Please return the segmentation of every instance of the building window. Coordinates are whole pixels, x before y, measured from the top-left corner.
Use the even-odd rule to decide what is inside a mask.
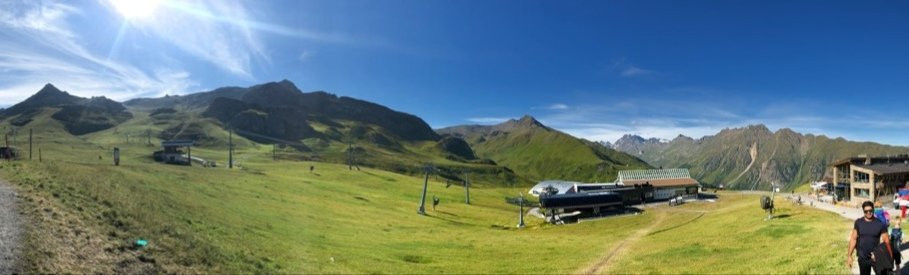
[[[854,172],[854,177],[853,181],[859,183],[868,183],[869,181],[869,174],[862,172],[856,172],[858,171]]]
[[[855,196],[855,197],[860,198],[869,198],[869,189],[861,188],[856,188],[855,190],[854,188]]]

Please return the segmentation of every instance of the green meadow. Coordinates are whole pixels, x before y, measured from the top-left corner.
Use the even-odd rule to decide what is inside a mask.
[[[194,148],[192,155],[219,162],[216,168],[177,166],[154,163],[150,154],[159,148],[138,137],[127,143],[123,133],[142,131],[146,126],[139,115],[131,124],[79,137],[68,135],[54,120],[38,118],[33,124],[36,144],[32,161],[27,159],[26,133],[17,136],[17,146],[25,151],[25,160],[0,163],[0,177],[12,182],[26,197],[50,201],[61,207],[61,211],[84,222],[89,232],[98,232],[113,253],[134,253],[163,272],[345,273],[569,273],[589,271],[615,273],[841,273],[849,222],[834,214],[792,205],[778,198],[781,218],[767,222],[755,196],[722,191],[717,202],[698,202],[670,208],[662,205],[646,209],[644,213],[558,226],[546,224],[540,219],[527,215],[527,228],[517,230],[518,207],[507,203],[505,198],[517,196],[528,188],[478,180],[470,191],[471,205],[464,204],[464,189],[455,185],[447,187],[444,178],[429,177],[426,217],[416,214],[424,178],[368,168],[350,170],[346,165],[272,158],[272,149],[235,136],[237,167],[228,170],[226,145]],[[30,253],[33,261],[53,262],[58,253]],[[113,146],[122,149],[121,166],[113,166],[110,155]],[[79,271],[63,263],[48,270],[37,267],[33,271]],[[149,246],[133,251],[131,245],[136,239],[148,239]],[[433,209],[432,196],[440,198],[440,204]],[[37,148],[42,148],[39,162]]]

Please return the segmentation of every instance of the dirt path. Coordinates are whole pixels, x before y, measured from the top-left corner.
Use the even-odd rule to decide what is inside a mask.
[[[636,231],[614,248],[607,254],[590,266],[576,273],[589,274],[599,274],[608,271],[612,263],[614,263],[617,256],[622,255],[631,245],[657,228],[666,218],[666,213],[661,211],[661,212],[655,214],[656,216],[651,224],[645,228],[642,228]]]
[[[20,255],[20,246],[23,234],[22,225],[22,220],[16,203],[17,197],[15,191],[5,182],[0,179],[0,274],[9,274],[18,272],[17,266]]]

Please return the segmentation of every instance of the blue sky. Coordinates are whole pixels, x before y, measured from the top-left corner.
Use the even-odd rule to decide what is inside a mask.
[[[423,117],[432,127],[495,123],[529,113],[548,125],[583,138],[612,141],[627,133],[668,139],[680,134],[698,137],[731,127],[763,122],[773,130],[786,127],[802,132],[909,146],[909,3],[869,1],[752,1],[387,1],[194,1],[154,0],[145,8],[111,1],[0,1],[0,105],[11,105],[34,93],[48,82],[79,96],[106,96],[119,100],[196,92],[231,85],[245,86],[284,79],[292,80],[304,91],[320,90],[365,99]]]

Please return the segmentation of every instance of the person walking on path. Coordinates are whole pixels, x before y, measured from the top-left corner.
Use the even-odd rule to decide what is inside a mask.
[[[871,201],[866,201],[862,203],[863,216],[855,221],[853,230],[851,234],[846,261],[847,267],[851,269],[853,264],[853,252],[858,251],[858,261],[860,274],[864,275],[866,274],[870,275],[873,263],[871,256],[873,250],[882,242],[886,245],[888,252],[892,257],[893,253],[891,249],[889,234],[887,234],[887,228],[881,220],[875,218],[874,213],[875,212],[874,205]]]
[[[899,200],[899,204],[901,212],[901,218],[904,219],[906,218],[907,206],[909,206],[909,200],[908,200],[905,198],[901,197]]]

